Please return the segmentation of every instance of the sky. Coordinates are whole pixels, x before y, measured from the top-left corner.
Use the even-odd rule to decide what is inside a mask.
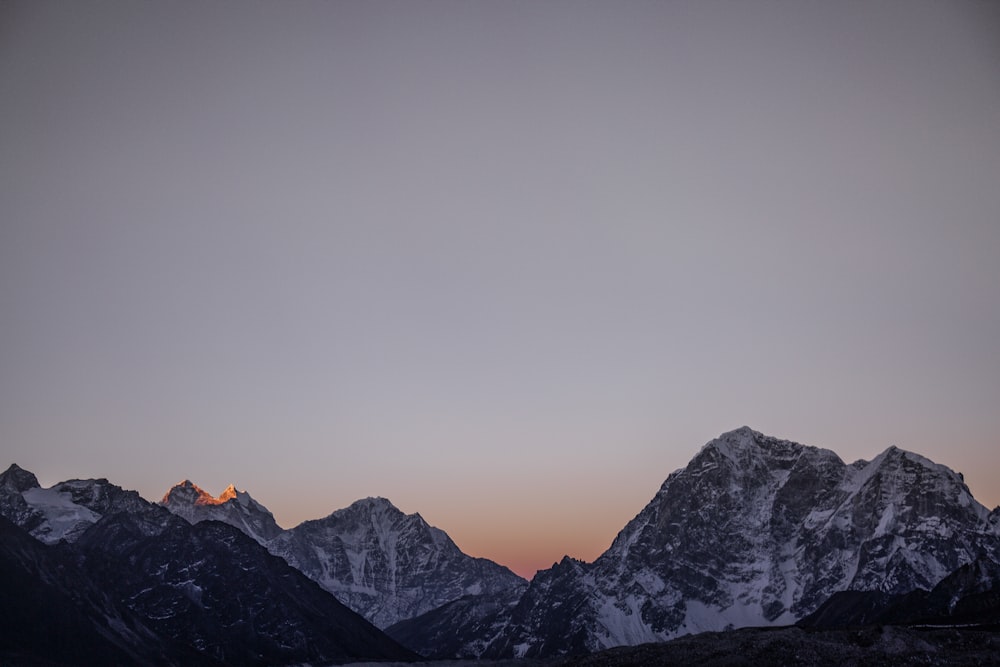
[[[105,477],[154,501],[186,477],[214,494],[232,483],[268,507],[283,527],[323,516],[362,497],[379,496],[447,531],[467,554],[489,557],[527,576],[567,555],[590,561],[706,441],[745,424],[767,434],[834,450],[848,463],[899,445],[962,472],[975,497],[992,509],[1000,499],[1000,2],[526,2],[28,2],[0,3],[0,469],[15,461],[48,485],[69,478]]]

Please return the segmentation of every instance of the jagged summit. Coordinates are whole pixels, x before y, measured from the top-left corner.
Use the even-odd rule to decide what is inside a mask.
[[[942,473],[958,476],[958,473],[956,473],[946,466],[937,463],[917,453],[891,445],[871,461],[873,463],[878,462],[892,465],[905,460],[921,465],[925,467],[934,469]]]
[[[835,452],[763,434],[748,427],[744,426],[722,434],[704,445],[684,469],[678,470],[665,481],[659,492],[664,493],[674,475],[682,473],[698,476],[707,475],[706,479],[715,479],[712,472],[723,468],[738,477],[756,471],[756,475],[786,475],[795,468],[803,457],[809,460],[824,461],[823,465],[843,467],[844,463]]]
[[[185,479],[170,489],[161,500],[161,504],[170,504],[172,496],[177,496],[174,500],[184,502],[192,502],[199,505],[220,505],[233,499],[237,499],[241,496],[249,499],[249,494],[237,490],[234,484],[230,484],[217,498],[189,480]]]
[[[428,525],[419,512],[407,513],[400,509],[387,498],[380,496],[370,496],[352,502],[349,506],[334,511],[326,518],[335,517],[365,516],[373,518],[380,517],[384,519],[391,520],[402,518]]]
[[[352,508],[357,509],[361,509],[366,508],[374,510],[389,510],[402,512],[387,498],[380,496],[372,496],[356,500],[349,506],[338,511],[344,511]]]
[[[29,489],[38,487],[40,486],[36,476],[32,473],[22,468],[15,463],[12,463],[7,470],[0,474],[0,487],[12,491],[20,493]]]
[[[160,504],[193,524],[206,520],[217,520],[235,526],[263,544],[282,532],[270,511],[264,506],[252,498],[248,492],[238,490],[232,483],[218,496],[213,496],[189,480],[185,479],[170,489],[163,497]]]
[[[385,628],[401,620],[418,615],[467,595],[507,594],[524,586],[526,582],[508,569],[493,562],[464,554],[444,531],[430,525],[418,514],[406,514],[384,497],[367,497],[320,519],[307,521],[283,533],[267,545],[271,551],[299,569],[377,626]]]

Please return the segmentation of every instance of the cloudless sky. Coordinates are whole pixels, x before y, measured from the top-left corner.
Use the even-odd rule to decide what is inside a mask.
[[[567,554],[591,561],[704,442],[739,425],[836,451],[848,462],[897,444],[961,471],[977,499],[992,508],[1000,498],[1000,3],[966,2],[60,2],[32,1],[0,3],[0,457],[33,470],[45,486],[71,477],[105,477],[154,501],[184,477],[217,494],[232,482],[270,508],[283,527],[327,514],[361,497],[379,494],[447,531],[463,549],[530,574]]]

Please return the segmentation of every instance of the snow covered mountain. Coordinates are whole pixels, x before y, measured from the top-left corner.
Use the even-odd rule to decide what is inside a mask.
[[[343,602],[381,628],[426,612],[467,595],[507,596],[526,587],[526,582],[508,569],[489,560],[469,556],[461,551],[444,531],[431,526],[418,514],[405,514],[384,498],[368,498],[357,502],[322,519],[307,521],[284,532],[268,543],[268,548],[313,579]]]
[[[88,573],[119,598],[157,634],[203,655],[233,665],[331,664],[364,660],[406,660],[415,657],[313,582],[235,527],[211,520],[192,525],[157,506],[165,516],[160,528],[140,514],[114,514],[98,522],[73,545],[80,553]]]
[[[921,456],[891,446],[872,460],[846,464],[834,452],[769,437],[743,426],[706,444],[686,467],[671,474],[647,506],[620,532],[609,549],[591,564],[567,558],[527,582],[500,565],[464,554],[444,532],[378,498],[363,499],[326,517],[282,532],[264,506],[232,487],[216,499],[187,481],[173,488],[157,506],[104,480],[70,480],[42,490],[33,474],[13,466],[0,475],[0,513],[37,540],[42,550],[17,547],[4,557],[14,563],[60,554],[53,564],[26,570],[34,579],[23,595],[76,600],[82,613],[66,619],[75,634],[114,615],[112,645],[105,651],[138,651],[135,637],[151,637],[149,650],[172,652],[175,645],[209,660],[249,665],[254,651],[270,660],[340,660],[353,655],[403,655],[400,648],[335,601],[333,596],[412,649],[434,657],[548,657],[658,641],[708,630],[794,623],[823,608],[824,623],[876,612],[895,619],[900,607],[916,600],[932,613],[958,619],[996,611],[1000,554],[1000,508],[990,512],[973,498],[960,475]],[[78,591],[51,572],[81,572],[88,584]],[[367,637],[357,648],[347,649],[347,637]],[[835,597],[841,590],[873,593]],[[93,597],[104,585],[112,597]],[[254,626],[254,636],[239,633]]]
[[[361,500],[322,519],[307,521],[287,531],[280,529],[269,510],[246,493],[231,485],[218,497],[214,497],[186,479],[172,488],[161,499],[161,505],[193,524],[207,520],[217,520],[238,528],[314,580],[348,606],[376,625],[383,628],[465,596],[502,594],[506,599],[523,590],[527,582],[507,569],[488,560],[471,557],[461,552],[445,532],[426,523],[419,514],[406,515],[384,498],[370,498]]]
[[[790,624],[810,613],[835,592],[850,589],[904,593],[920,588],[929,589],[960,566],[980,559],[1000,563],[1000,535],[996,516],[974,500],[959,475],[918,455],[891,447],[873,460],[846,464],[833,452],[773,438],[742,427],[706,444],[685,468],[670,475],[650,503],[619,534],[607,551],[591,564],[567,558],[550,569],[538,573],[516,605],[480,634],[492,638],[481,655],[492,657],[561,655],[664,640],[690,633],[747,626]],[[441,623],[452,622],[451,634],[470,637],[464,624],[477,615],[468,613],[449,621],[438,611],[392,628],[396,637],[447,632]]]
[[[234,485],[229,485],[219,497],[214,497],[187,479],[170,489],[161,500],[161,504],[171,511],[193,524],[204,520],[218,520],[238,528],[262,545],[282,532],[270,511],[251,497],[249,493],[237,490]]]
[[[0,634],[0,664],[236,665],[338,663],[366,660],[410,660],[416,657],[280,558],[274,556],[240,530],[215,520],[191,524],[164,508],[104,480],[72,480],[42,490],[33,474],[12,465],[0,478],[0,573],[3,577]],[[73,645],[93,654],[73,655]]]
[[[103,479],[72,480],[61,482],[49,488],[41,488],[35,475],[13,464],[0,475],[0,512],[43,543],[54,544],[62,540],[72,542],[105,515],[120,512],[146,512],[151,505],[134,491],[127,491]]]

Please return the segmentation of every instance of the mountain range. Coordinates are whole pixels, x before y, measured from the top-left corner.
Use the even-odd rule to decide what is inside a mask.
[[[581,655],[617,646],[659,642],[694,633],[752,626],[837,627],[868,619],[971,618],[993,614],[1000,587],[1000,508],[990,512],[973,498],[960,475],[917,454],[891,447],[869,461],[843,462],[834,452],[770,437],[743,426],[707,443],[686,467],[670,474],[646,507],[620,531],[609,549],[591,564],[567,557],[527,582],[500,565],[463,554],[445,532],[379,498],[369,498],[284,531],[264,506],[232,485],[216,498],[185,479],[154,504],[105,480],[70,480],[42,490],[33,475],[13,465],[0,476],[4,576],[14,573],[7,603],[40,610],[61,602],[66,636],[93,643],[94,654],[113,662],[176,664],[281,664],[412,658],[415,652],[428,657],[518,658]],[[0,636],[0,658],[55,648],[36,631],[19,634],[14,621]],[[926,614],[899,614],[920,604]]]
[[[479,614],[469,608],[454,614],[456,603],[389,628],[389,633],[427,655],[441,655],[432,643],[422,643],[418,638],[450,636],[462,643],[456,654],[489,657],[538,657],[587,653],[615,646],[659,642],[686,634],[751,626],[788,625],[810,614],[837,591],[854,590],[900,594],[930,589],[955,570],[974,561],[1000,562],[1000,508],[990,512],[973,498],[960,475],[921,456],[891,446],[872,460],[845,464],[834,452],[766,436],[743,426],[706,444],[686,467],[671,474],[647,506],[620,532],[609,549],[591,564],[567,558],[536,575],[522,596],[506,609]],[[482,619],[489,616],[490,627],[482,628]]]
[[[296,570],[236,528],[215,520],[193,525],[165,509],[102,479],[72,480],[42,490],[33,474],[13,465],[0,476],[0,522],[3,614],[0,625],[0,664],[233,665],[329,664],[369,660],[408,660],[416,657]]]
[[[237,527],[315,581],[349,607],[377,626],[383,628],[424,613],[467,595],[482,596],[509,595],[523,590],[528,583],[506,568],[486,559],[472,557],[463,553],[445,532],[428,524],[419,514],[406,515],[385,498],[362,499],[321,519],[306,521],[288,530],[278,527],[269,511],[248,494],[231,486],[216,499],[187,479],[169,490],[160,502],[163,506],[192,523],[217,520]]]

